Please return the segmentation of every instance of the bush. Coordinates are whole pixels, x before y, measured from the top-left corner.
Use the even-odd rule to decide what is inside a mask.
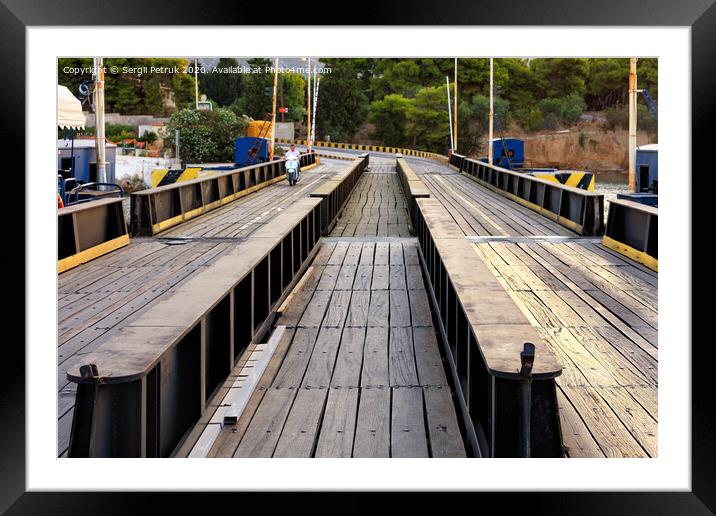
[[[194,163],[229,162],[234,160],[235,144],[235,139],[244,136],[247,123],[245,119],[239,118],[231,111],[227,109],[217,109],[213,111],[198,111],[190,109],[186,109],[173,114],[167,124],[162,136],[167,142],[169,147],[174,150],[175,141],[174,136],[176,130],[180,130],[180,157],[188,162]]]
[[[527,124],[528,129],[534,131],[540,131],[543,127],[543,118],[541,113],[539,109],[531,109],[528,116],[527,120]]]
[[[579,143],[580,147],[584,148],[586,143],[586,138],[587,140],[586,134],[582,131],[580,129],[579,138]]]
[[[541,113],[544,121],[543,125],[550,129],[556,129],[560,123],[567,124],[573,124],[581,117],[586,108],[586,104],[581,96],[573,94],[568,96],[560,98],[547,98],[540,101],[537,106]]]

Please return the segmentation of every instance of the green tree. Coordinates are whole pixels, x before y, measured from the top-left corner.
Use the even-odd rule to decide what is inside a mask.
[[[288,107],[288,112],[285,118],[289,121],[298,122],[302,122],[306,114],[306,89],[307,81],[299,73],[284,73],[279,76],[279,84],[283,94],[283,102],[284,106]],[[320,102],[321,93],[319,88],[319,100]]]
[[[174,113],[165,127],[165,131],[162,135],[170,148],[174,150],[174,138],[175,130],[180,130],[180,149],[181,157],[188,162],[195,163],[224,162],[234,161],[235,139],[244,135],[247,123],[244,119],[238,118],[231,110],[221,108],[213,111],[199,111],[187,109]]]
[[[243,74],[230,71],[236,69],[239,65],[238,61],[233,58],[220,58],[216,65],[202,74],[199,79],[200,88],[202,92],[212,99],[216,101],[219,106],[224,107],[229,106],[234,103],[241,93]]]
[[[331,69],[331,73],[323,75],[321,79],[316,117],[316,128],[317,134],[324,138],[329,134],[333,141],[347,140],[353,137],[359,125],[365,121],[367,113],[367,98],[358,76],[358,70],[351,60],[332,59],[324,61]]]
[[[438,152],[444,152],[449,148],[450,120],[448,115],[447,100],[445,87],[435,86],[437,87],[426,87],[419,90],[413,100],[407,113],[407,119],[410,126],[409,133],[412,138],[412,145],[418,148]]]
[[[589,71],[589,60],[580,58],[553,58],[549,59],[535,59],[531,61],[531,66],[536,82],[544,97],[559,98],[575,93],[583,96],[586,92],[586,82]]]
[[[408,112],[411,107],[411,101],[399,94],[386,95],[382,100],[377,100],[371,103],[368,118],[369,122],[375,125],[373,136],[379,140],[385,145],[394,146],[404,146],[408,144]]]
[[[271,66],[271,60],[263,58],[255,58],[247,61],[248,65],[252,67],[252,72],[246,75],[243,80],[244,84],[243,91],[237,102],[237,108],[240,112],[258,120],[264,120],[267,114],[272,112],[272,95],[266,93],[273,88],[273,74],[266,71],[266,67]]]

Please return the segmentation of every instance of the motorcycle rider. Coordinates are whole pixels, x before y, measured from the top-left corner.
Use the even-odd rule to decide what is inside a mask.
[[[294,159],[298,161],[297,177],[296,181],[300,180],[301,175],[300,170],[300,155],[301,155],[300,151],[296,149],[295,144],[291,143],[290,148],[285,154],[285,160]]]

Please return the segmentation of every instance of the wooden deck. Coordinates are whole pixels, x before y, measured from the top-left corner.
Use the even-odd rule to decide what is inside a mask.
[[[409,238],[409,215],[393,159],[371,157],[370,169],[364,172],[329,237],[276,323],[288,328],[237,425],[225,425],[208,455],[220,457],[460,457],[466,454],[422,276],[415,239]],[[564,371],[556,383],[565,454],[570,457],[657,457],[658,400],[658,274],[602,246],[596,239],[581,237],[561,226],[495,194],[447,166],[422,159],[407,158],[434,198],[444,205],[475,250],[561,362]],[[66,382],[66,369],[94,349],[122,324],[205,268],[302,196],[306,196],[349,162],[325,159],[322,165],[305,173],[296,188],[277,183],[149,239],[135,239],[126,247],[58,276],[58,455],[66,454],[77,385]]]
[[[209,455],[220,457],[464,457],[465,453],[450,388],[446,378],[414,241],[364,242],[354,238],[352,242],[343,241],[324,243],[303,284],[276,323],[287,327],[286,333],[243,414],[235,426],[225,426]]]
[[[160,298],[171,293],[200,270],[210,266],[238,242],[271,221],[276,214],[316,188],[335,173],[347,166],[345,161],[326,160],[323,164],[303,174],[301,182],[290,188],[284,180],[158,235],[154,238],[134,238],[129,245],[58,276],[58,456],[65,454],[68,446],[77,384],[66,381],[66,370],[96,348],[118,328],[131,320]]]
[[[495,194],[446,166],[411,159],[411,165],[431,191],[431,195],[445,206],[467,237],[474,241],[475,249],[562,363],[563,373],[557,380],[560,417],[566,454],[571,457],[657,457],[658,395],[658,274],[606,248],[596,239],[579,237],[569,230]]]
[[[410,237],[409,220],[410,218],[402,188],[395,170],[394,159],[392,164],[375,164],[370,166],[371,170],[364,173],[358,182],[341,215],[332,231],[330,236],[347,236],[351,237],[378,236],[384,237],[389,236]]]

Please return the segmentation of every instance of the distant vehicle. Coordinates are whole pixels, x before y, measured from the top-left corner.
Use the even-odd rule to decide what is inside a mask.
[[[295,185],[297,181],[298,170],[299,166],[299,160],[295,159],[288,159],[285,164],[288,181],[291,186]]]

